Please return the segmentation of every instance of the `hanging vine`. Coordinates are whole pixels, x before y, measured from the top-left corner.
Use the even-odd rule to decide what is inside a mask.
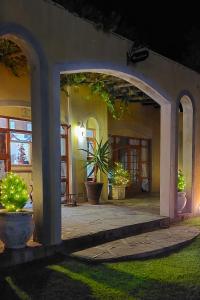
[[[71,74],[61,74],[60,86],[61,90],[68,96],[67,87],[72,86],[77,87],[81,85],[87,85],[93,95],[98,95],[104,101],[107,106],[109,112],[110,112],[114,119],[120,119],[124,114],[127,110],[128,102],[125,96],[118,98],[111,90],[107,83],[109,78],[113,77],[108,75],[97,73],[73,73]],[[19,77],[27,73],[28,73],[28,65],[26,57],[23,53],[19,46],[12,41],[4,38],[0,38],[0,63],[7,67],[15,76]],[[120,100],[120,105],[118,105],[116,100]]]
[[[26,56],[25,56],[20,48],[20,47],[10,40],[2,38],[0,38],[0,63],[6,66],[15,76],[19,77],[23,75],[24,73],[28,72],[28,67]]]
[[[103,74],[87,73],[78,73],[74,74],[62,74],[60,83],[61,89],[68,97],[68,93],[66,87],[69,86],[75,86],[77,87],[81,85],[86,85],[89,87],[92,94],[100,96],[102,100],[106,103],[109,112],[110,112],[114,119],[120,119],[122,116],[127,110],[128,105],[128,101],[124,98],[119,99],[120,101],[120,105],[119,108],[116,104],[116,101],[118,98],[113,95],[109,90],[108,87],[105,82],[108,76],[108,75]]]

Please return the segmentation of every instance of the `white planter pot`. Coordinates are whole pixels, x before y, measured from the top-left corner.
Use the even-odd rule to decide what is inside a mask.
[[[184,192],[178,192],[177,208],[177,212],[180,213],[182,213],[183,209],[184,209],[187,202],[186,193]]]
[[[120,187],[122,186],[112,186],[112,199],[116,200],[125,199],[125,188],[124,186]]]
[[[5,247],[5,248],[16,249],[22,248],[25,247],[27,242],[30,238],[33,233],[34,227],[33,219],[32,217],[32,213],[30,212],[7,212],[4,211],[0,212],[0,240],[4,243]]]

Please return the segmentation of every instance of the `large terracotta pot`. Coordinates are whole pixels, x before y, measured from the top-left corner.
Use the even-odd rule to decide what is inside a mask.
[[[11,212],[1,211],[0,214],[0,240],[5,244],[5,248],[16,249],[22,248],[25,247],[27,242],[30,238],[32,234],[34,229],[34,225],[31,212]]]
[[[187,202],[186,193],[184,192],[178,192],[177,208],[177,212],[179,213],[183,213],[182,212],[185,207]]]
[[[123,186],[112,186],[112,199],[116,200],[125,199],[125,187]]]
[[[103,185],[103,183],[92,182],[88,181],[89,182],[85,182],[85,183],[87,194],[88,202],[91,204],[95,204],[93,205],[99,204],[99,201]]]

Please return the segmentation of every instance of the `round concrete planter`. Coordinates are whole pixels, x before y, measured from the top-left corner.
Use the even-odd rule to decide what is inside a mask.
[[[187,202],[186,193],[184,192],[178,192],[177,208],[177,212],[179,213],[183,213],[182,212],[185,207]]]
[[[103,183],[91,182],[87,181],[89,182],[85,182],[85,183],[87,194],[88,201],[89,203],[94,205],[99,204],[99,201],[103,185]]]
[[[34,229],[34,225],[32,217],[32,212],[25,212],[27,211],[19,212],[11,212],[1,211],[0,214],[0,240],[4,243],[5,247],[5,248],[12,249],[17,249],[25,247],[27,242],[30,238],[32,234]]]
[[[116,200],[125,199],[125,187],[123,186],[112,186],[112,199]]]

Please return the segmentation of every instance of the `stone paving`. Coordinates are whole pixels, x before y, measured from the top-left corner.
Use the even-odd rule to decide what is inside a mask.
[[[62,239],[69,239],[86,235],[94,234],[94,233],[111,229],[114,229],[140,223],[161,219],[159,215],[149,213],[135,210],[133,207],[118,206],[106,204],[99,205],[81,204],[76,207],[70,207],[62,206]]]
[[[112,261],[143,258],[152,257],[156,255],[165,253],[179,248],[190,241],[196,237],[200,234],[200,228],[178,225],[177,226],[173,226],[167,229],[161,229],[154,231],[118,240],[111,242],[106,243],[98,246],[89,248],[85,250],[75,252],[71,255],[78,258],[93,261]]]
[[[152,257],[159,254],[164,254],[170,251],[178,249],[184,245],[188,243],[200,234],[200,228],[178,225],[169,227],[168,229],[161,229],[154,231],[114,241],[110,242],[94,247],[89,248],[85,250],[74,252],[72,256],[80,259],[99,262],[114,261],[118,261],[123,260],[145,258]]]

